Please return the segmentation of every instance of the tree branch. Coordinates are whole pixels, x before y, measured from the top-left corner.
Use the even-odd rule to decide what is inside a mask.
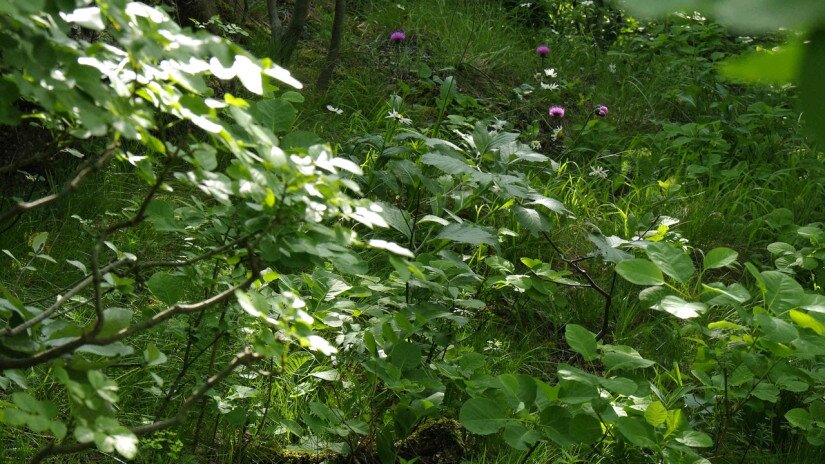
[[[239,366],[248,364],[262,357],[247,347],[243,352],[236,355],[233,359],[223,370],[212,376],[195,392],[187,398],[175,416],[148,424],[132,428],[131,432],[137,436],[149,434],[184,421],[190,408],[213,387],[234,372]],[[52,444],[44,447],[31,459],[30,464],[38,464],[50,456],[70,454],[91,448],[95,446],[95,442],[57,445]]]

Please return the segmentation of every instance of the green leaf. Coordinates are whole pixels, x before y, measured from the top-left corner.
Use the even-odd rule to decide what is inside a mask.
[[[796,80],[800,69],[803,54],[801,46],[797,43],[787,43],[775,50],[761,50],[748,53],[724,61],[720,66],[720,73],[732,80],[743,82],[769,84],[785,84]]]
[[[277,133],[290,131],[297,117],[297,111],[289,102],[279,98],[271,99],[262,100],[255,103],[250,110],[250,114],[262,125]]]
[[[740,303],[744,303],[751,299],[751,295],[745,287],[738,283],[734,283],[727,287],[723,283],[717,282],[709,284],[702,284],[703,289],[707,292],[702,296],[714,295],[705,301],[705,303],[712,306],[721,305],[727,305]]]
[[[768,309],[776,313],[782,312],[798,305],[801,299],[804,295],[804,291],[799,283],[788,275],[778,271],[767,271],[760,273],[765,286],[765,295],[764,299],[765,305]]]
[[[145,214],[148,222],[152,223],[158,231],[167,232],[181,231],[182,227],[181,226],[175,217],[175,211],[173,206],[167,202],[155,199],[150,202],[146,209]]]
[[[588,361],[594,360],[597,355],[597,342],[595,334],[594,334],[578,324],[567,324],[565,330],[565,339],[572,350],[582,355]]]
[[[808,328],[814,331],[819,335],[825,334],[825,324],[824,324],[810,314],[796,310],[791,310],[789,314],[792,320],[799,326],[804,328]]]
[[[165,354],[158,350],[158,348],[153,344],[149,344],[143,353],[147,366],[153,366],[162,364],[166,362],[167,358]]]
[[[799,100],[808,131],[814,139],[820,143],[825,145],[825,112],[821,111],[825,102],[825,76],[822,71],[825,67],[825,28],[820,22],[820,28],[812,33],[809,38],[809,42],[804,45],[804,54],[800,71],[799,88]],[[820,4],[821,13],[825,14],[825,2],[810,2]]]
[[[689,319],[697,317],[705,312],[708,308],[703,303],[693,302],[688,302],[679,297],[671,295],[667,295],[659,303],[653,306],[654,309],[667,312],[681,319]]]
[[[99,335],[99,336],[104,337],[114,334],[127,327],[131,321],[133,315],[133,311],[125,308],[108,308],[103,311],[104,323]]]
[[[668,412],[664,405],[659,401],[655,401],[649,405],[645,411],[644,415],[645,419],[648,423],[654,427],[657,427],[662,424],[666,422],[668,416]]]
[[[569,426],[569,435],[580,443],[588,444],[593,443],[600,439],[603,435],[603,431],[601,423],[598,419],[586,413],[580,413],[573,417]]]
[[[496,236],[486,228],[465,223],[463,224],[451,223],[442,229],[436,238],[474,245],[486,244],[494,247],[498,247],[498,240]]]
[[[183,276],[175,275],[163,271],[153,274],[146,284],[151,293],[161,301],[168,305],[172,305],[178,302],[184,295],[187,284],[187,279]]]
[[[710,269],[714,269],[728,266],[734,263],[738,257],[738,253],[730,248],[722,247],[711,249],[704,257],[703,262],[703,269],[707,270]]]
[[[690,447],[699,448],[705,448],[713,446],[713,439],[708,434],[698,431],[687,431],[676,437],[676,441]]]
[[[659,243],[651,243],[646,247],[646,252],[651,261],[663,272],[679,282],[684,283],[688,281],[695,270],[691,258],[680,249],[665,243],[657,242]]]
[[[472,398],[463,404],[459,416],[459,420],[466,429],[473,433],[480,435],[488,435],[497,432],[506,426],[510,421],[505,412],[498,402],[485,398]]]
[[[516,449],[521,450],[525,450],[534,443],[541,439],[541,435],[534,430],[527,429],[518,422],[511,422],[506,424],[503,431],[502,436],[507,444]]]
[[[509,397],[515,400],[513,403],[514,408],[518,407],[518,403],[522,403],[526,406],[530,406],[535,401],[537,393],[537,386],[535,381],[531,376],[522,374],[517,375],[511,374],[501,374],[499,379],[502,389]]]
[[[542,214],[538,210],[516,206],[513,209],[517,221],[526,229],[534,235],[538,235],[540,233],[549,231],[551,227],[549,220]]]
[[[616,267],[616,272],[626,280],[637,285],[659,285],[665,282],[661,271],[653,262],[643,259],[628,259],[618,263]]]
[[[421,161],[425,164],[433,166],[448,174],[456,175],[475,172],[475,170],[464,161],[454,157],[433,153],[428,153],[422,156]]]
[[[42,252],[49,235],[48,232],[39,232],[34,235],[31,239],[31,247],[34,253],[40,253]]]
[[[394,345],[388,359],[395,365],[402,370],[408,370],[416,368],[421,365],[421,350],[418,345],[404,341],[400,341]]]
[[[656,443],[652,427],[643,420],[635,417],[626,416],[624,417],[619,417],[616,422],[616,426],[621,434],[634,445],[644,448],[649,448],[654,447]]]
[[[603,363],[610,371],[615,370],[634,370],[653,366],[655,362],[644,358],[634,349],[628,346],[618,345],[602,345],[603,357]]]

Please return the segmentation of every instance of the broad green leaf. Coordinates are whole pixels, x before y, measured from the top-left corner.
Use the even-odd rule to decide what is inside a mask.
[[[162,364],[167,361],[167,356],[163,353],[153,344],[149,344],[143,353],[144,359],[148,366],[153,366]]]
[[[103,311],[104,323],[99,335],[105,337],[114,334],[127,327],[131,321],[133,315],[133,311],[129,309],[113,307],[115,308],[108,308]]]
[[[586,413],[580,413],[573,417],[569,426],[569,433],[570,437],[574,438],[577,442],[587,444],[593,443],[600,439],[603,435],[603,428],[601,422],[596,418]]]
[[[704,256],[703,263],[703,268],[706,270],[719,268],[728,266],[734,263],[738,257],[738,253],[730,248],[720,247],[711,250]]]
[[[31,246],[32,250],[36,253],[40,253],[42,252],[49,235],[48,232],[39,232],[34,235],[31,239]]]
[[[708,308],[703,303],[693,302],[688,302],[681,298],[673,295],[667,295],[659,303],[653,306],[654,309],[667,312],[681,319],[689,319],[697,317],[705,312]]]
[[[388,359],[395,365],[402,370],[408,370],[416,368],[421,365],[421,350],[419,346],[413,343],[401,341],[394,345]]]
[[[187,279],[183,276],[175,275],[162,271],[153,274],[146,284],[152,294],[161,301],[168,305],[172,305],[178,302],[184,295],[187,284]]]
[[[692,260],[684,251],[680,249],[665,243],[657,242],[659,243],[651,243],[646,247],[646,252],[650,260],[662,271],[677,281],[683,283],[687,282],[695,271]]]
[[[813,316],[804,312],[796,310],[791,310],[789,314],[791,318],[798,326],[810,329],[814,331],[819,335],[825,334],[825,324],[824,324]]]
[[[710,284],[701,284],[704,290],[703,299],[709,297],[704,303],[712,306],[721,305],[727,305],[740,303],[744,303],[751,299],[751,295],[745,287],[738,283],[734,283],[729,286],[725,286],[722,282],[715,282]]]
[[[517,375],[511,374],[503,374],[499,376],[499,381],[503,390],[509,396],[515,399],[514,406],[518,406],[518,403],[522,403],[526,406],[530,406],[535,401],[537,393],[537,386],[535,381],[531,376],[522,374]]]
[[[422,156],[421,161],[425,164],[433,166],[446,173],[454,175],[471,173],[476,171],[464,161],[453,157],[435,153],[428,153]]]
[[[274,132],[286,132],[290,130],[296,119],[297,113],[295,109],[289,102],[278,98],[257,101],[250,110],[250,114],[256,119],[258,123],[268,128]]]
[[[654,447],[656,443],[654,433],[652,427],[641,418],[626,416],[619,418],[616,422],[616,426],[621,434],[623,436],[634,445],[644,448],[649,448]]]
[[[616,272],[626,280],[637,285],[659,285],[665,282],[661,271],[653,262],[643,259],[628,259],[618,263],[616,267]]]
[[[106,357],[125,356],[131,355],[134,351],[132,347],[119,342],[115,342],[105,346],[93,345],[83,345],[76,350],[76,352],[83,352]]]
[[[465,223],[463,224],[451,223],[442,229],[436,238],[474,245],[486,244],[494,247],[498,247],[498,240],[494,233],[483,227]]]
[[[676,441],[690,447],[699,448],[705,448],[713,446],[713,439],[708,434],[698,431],[687,431],[676,437]]]
[[[498,402],[485,398],[471,398],[462,405],[459,416],[459,420],[464,427],[471,432],[480,435],[488,435],[497,432],[503,428],[510,422],[506,413]]]
[[[533,235],[537,235],[542,232],[546,232],[550,230],[551,226],[549,220],[542,214],[538,211],[534,209],[515,206],[513,209],[515,216],[518,222]]]
[[[786,412],[784,416],[789,423],[795,427],[803,429],[809,429],[812,424],[812,420],[811,416],[807,410],[800,408],[795,408]]]
[[[145,212],[147,221],[153,224],[158,231],[169,232],[179,231],[183,229],[175,217],[175,212],[174,208],[170,203],[160,200],[154,199],[149,204]]]
[[[790,276],[778,271],[766,271],[761,273],[762,278],[765,286],[765,295],[764,299],[765,305],[768,309],[776,313],[782,312],[798,305],[801,299],[805,294],[800,284]]]
[[[796,80],[801,66],[803,47],[796,43],[788,43],[774,50],[763,50],[751,52],[727,60],[720,65],[720,73],[733,80],[743,82],[770,84],[785,84]]]
[[[504,428],[502,436],[507,444],[516,449],[521,450],[525,450],[534,443],[541,439],[541,435],[537,431],[526,429],[524,426],[517,422],[508,422]]]
[[[654,427],[658,427],[660,425],[665,423],[668,416],[668,412],[664,405],[659,401],[655,401],[649,405],[645,411],[644,415],[645,419],[648,423]]]
[[[628,346],[618,345],[602,345],[603,358],[603,362],[609,371],[616,370],[631,370],[645,368],[653,366],[655,362],[644,358],[634,349]]]
[[[597,355],[597,341],[594,334],[578,324],[567,324],[565,330],[565,339],[572,350],[582,355],[588,361],[595,359]]]

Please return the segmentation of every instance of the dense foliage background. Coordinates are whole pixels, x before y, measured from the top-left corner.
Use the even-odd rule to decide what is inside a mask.
[[[236,463],[821,462],[825,431],[825,262],[823,133],[825,9],[818,1],[575,1],[365,1],[185,0],[141,3],[122,0],[10,0],[0,6],[0,462],[232,462]]]

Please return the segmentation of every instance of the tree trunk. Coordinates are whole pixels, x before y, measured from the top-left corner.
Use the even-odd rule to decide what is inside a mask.
[[[284,34],[279,46],[280,55],[275,59],[279,59],[281,65],[285,65],[289,62],[296,48],[306,23],[310,4],[310,0],[295,0],[292,18],[285,34]]]
[[[283,27],[279,16],[278,7],[278,0],[267,0],[267,9],[271,31],[272,45],[272,56],[277,59],[280,55],[283,37]]]
[[[336,0],[335,5],[335,11],[333,23],[331,40],[325,65],[320,74],[316,83],[318,89],[326,89],[331,81],[332,74],[339,58],[344,30],[344,23],[346,8],[346,0]]]

